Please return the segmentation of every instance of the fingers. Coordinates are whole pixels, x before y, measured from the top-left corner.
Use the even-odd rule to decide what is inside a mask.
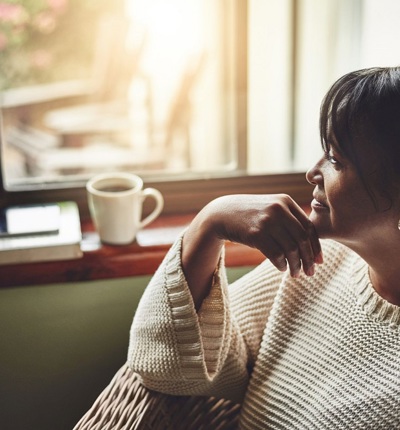
[[[287,270],[288,262],[287,264],[286,254],[283,248],[280,243],[276,241],[271,237],[267,237],[263,239],[261,246],[257,246],[263,253],[271,262],[277,269],[283,272]]]
[[[303,248],[304,252],[303,256],[307,261],[307,267],[314,263],[319,264],[323,264],[323,258],[321,245],[314,225],[309,219],[303,210],[293,201],[291,202],[293,203],[289,208],[292,213],[295,217],[301,224],[303,228],[305,233],[305,237],[299,239],[303,241],[304,246]],[[310,262],[309,258],[310,254],[310,250],[308,245],[312,246],[311,247],[313,258],[313,263]],[[307,243],[304,243],[305,238]]]
[[[292,277],[298,277],[303,266],[304,272],[310,276],[314,274],[310,267],[314,265],[312,260],[313,256],[311,246],[308,249],[308,255],[300,246],[306,247],[306,245],[299,245],[285,228],[276,227],[271,236],[264,237],[262,245],[259,248],[270,260],[273,265],[280,271],[285,271],[288,266]],[[307,256],[311,253],[311,257]],[[311,260],[311,264],[307,262]]]
[[[313,250],[314,258],[314,262],[317,264],[322,264],[323,262],[323,255],[321,245],[314,225],[309,219],[308,221],[308,225],[307,230],[309,234],[311,245]]]
[[[314,227],[304,211],[294,201],[291,197],[283,194],[274,195],[245,195],[227,196],[218,199],[212,204],[208,206],[213,219],[212,223],[216,233],[220,239],[228,240],[257,248],[266,255],[278,270],[284,271],[289,268],[292,277],[298,277],[302,269],[309,276],[314,275],[314,263],[322,263],[322,256],[320,242]]]
[[[291,246],[288,251],[292,254],[294,268],[292,276],[298,276],[302,267],[304,272],[309,276],[313,275],[315,271],[314,265],[315,261],[315,255],[310,234],[297,219],[287,221],[286,226],[291,238]]]
[[[277,268],[281,271],[280,267],[283,267],[283,261],[285,261],[287,266],[289,266],[290,273],[292,277],[299,277],[302,266],[301,255],[300,251],[299,246],[286,229],[275,229],[274,233],[274,237],[276,245],[272,250],[275,251],[270,259]],[[271,250],[268,252],[271,254]]]
[[[315,274],[315,263],[319,264],[322,263],[322,254],[320,242],[313,224],[307,217],[303,210],[289,197],[286,214],[282,213],[282,221],[280,225],[275,225],[273,230],[269,231],[275,244],[268,244],[266,254],[274,265],[280,270],[284,270],[289,266],[291,277],[299,277],[302,268],[306,275],[311,276]]]

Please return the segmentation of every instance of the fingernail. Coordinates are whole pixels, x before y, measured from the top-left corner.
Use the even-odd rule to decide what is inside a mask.
[[[319,264],[323,264],[323,256],[321,251],[320,253],[318,253],[315,257],[315,263]]]
[[[315,272],[315,266],[313,265],[306,270],[305,271],[306,275],[309,276],[313,276]]]

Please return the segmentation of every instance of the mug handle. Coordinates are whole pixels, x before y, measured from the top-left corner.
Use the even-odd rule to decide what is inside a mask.
[[[154,198],[156,202],[156,206],[151,213],[140,222],[140,228],[142,228],[150,223],[155,220],[161,212],[164,206],[164,200],[162,195],[157,189],[151,188],[147,188],[143,190],[142,191],[142,203],[149,196]]]

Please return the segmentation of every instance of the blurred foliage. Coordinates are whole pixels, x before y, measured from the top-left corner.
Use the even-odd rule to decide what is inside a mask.
[[[124,0],[11,0],[4,2],[0,0],[0,90],[17,87],[71,79],[87,78],[91,74],[99,23],[103,17],[122,16],[124,12]]]

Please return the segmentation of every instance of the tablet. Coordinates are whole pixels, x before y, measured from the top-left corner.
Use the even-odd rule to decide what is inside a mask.
[[[0,237],[8,237],[32,235],[45,234],[56,234],[59,232],[60,220],[60,207],[56,204],[36,204],[34,205],[27,205],[7,207],[0,210]]]

